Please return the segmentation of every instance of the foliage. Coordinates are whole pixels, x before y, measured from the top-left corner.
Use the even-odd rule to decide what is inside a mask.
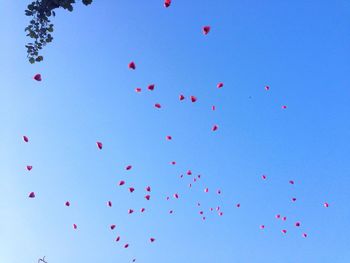
[[[25,29],[26,33],[33,40],[25,46],[27,49],[27,56],[30,63],[39,62],[43,60],[43,56],[39,54],[42,48],[53,40],[52,33],[54,30],[54,26],[50,20],[51,16],[55,17],[55,9],[60,8],[65,9],[69,11],[73,11],[73,4],[75,4],[75,0],[36,0],[27,6],[27,8],[25,11],[25,15],[32,18],[29,24]],[[82,0],[83,4],[87,5],[91,4],[93,0]]]

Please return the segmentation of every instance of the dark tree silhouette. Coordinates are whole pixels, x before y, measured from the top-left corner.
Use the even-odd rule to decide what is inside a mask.
[[[40,55],[40,51],[45,45],[53,41],[52,33],[54,29],[54,25],[50,21],[51,16],[55,17],[55,9],[60,8],[65,9],[69,11],[73,11],[73,5],[77,1],[73,0],[36,0],[27,6],[27,8],[25,11],[26,16],[32,17],[29,25],[25,29],[25,31],[32,41],[26,45],[27,51],[27,56],[30,63],[41,62],[44,56]],[[91,4],[93,0],[81,0],[83,4],[87,5]]]

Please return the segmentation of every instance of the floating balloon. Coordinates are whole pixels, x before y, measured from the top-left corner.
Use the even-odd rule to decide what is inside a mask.
[[[100,149],[101,150],[103,146],[102,142],[96,142],[96,144],[99,150]]]
[[[34,77],[34,80],[38,81],[42,81],[42,79],[41,74],[38,74],[34,75],[33,79]]]
[[[136,65],[133,61],[128,64],[128,68],[134,70],[136,69]]]
[[[35,193],[34,192],[30,192],[29,194],[29,198],[35,198]]]
[[[165,0],[164,3],[164,7],[167,8],[171,5],[171,0]]]
[[[122,180],[119,182],[119,186],[121,186],[125,184],[125,181]]]
[[[211,28],[210,26],[204,26],[202,29],[203,34],[206,35],[210,32]]]
[[[23,141],[27,143],[29,142],[29,140],[27,136],[23,136]]]

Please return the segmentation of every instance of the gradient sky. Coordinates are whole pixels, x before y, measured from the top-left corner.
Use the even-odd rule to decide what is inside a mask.
[[[162,0],[142,0],[95,1],[89,8],[77,3],[73,13],[58,11],[55,20],[54,42],[44,49],[44,63],[30,65],[26,59],[24,27],[29,22],[23,11],[29,1],[0,0],[0,124],[0,262],[13,263],[35,262],[45,255],[48,263],[129,262],[134,258],[143,263],[178,262],[205,263],[219,262],[256,263],[350,263],[350,141],[350,2],[345,0],[327,1],[253,1],[188,1],[174,0],[171,8],[165,9]],[[191,190],[187,186],[192,178],[179,179],[179,175],[189,169],[203,177]],[[133,195],[115,185],[122,178],[137,189]],[[198,96],[196,104],[177,99],[180,93]],[[143,198],[147,184],[152,186],[152,200],[148,202]],[[221,205],[224,216],[220,217],[207,209]],[[146,207],[145,214],[126,214],[129,208],[137,209]],[[196,202],[200,202],[208,220],[202,222]],[[212,25],[212,30],[206,37],[200,32],[203,25]],[[164,196],[180,193],[180,199],[167,201]],[[44,77],[42,82],[35,82],[32,78],[38,71]],[[137,71],[128,70],[127,65],[132,60],[136,61]],[[273,218],[277,212],[288,217],[286,222]],[[145,91],[149,83],[157,84],[153,92]],[[100,152],[94,143],[99,140],[105,144]],[[30,137],[30,144],[22,143],[22,134]],[[152,106],[158,101],[164,107],[159,111]],[[210,130],[213,124],[220,125],[216,134]],[[125,172],[124,166],[133,164],[133,171]],[[219,81],[226,83],[222,90],[215,87]],[[34,165],[31,173],[24,170],[27,164]],[[27,198],[30,191],[36,192],[36,199]],[[133,92],[136,87],[144,88],[140,95]],[[173,135],[173,141],[167,143],[165,135]],[[108,199],[113,201],[112,209],[105,206]],[[121,244],[114,241],[118,233],[122,238]],[[223,192],[220,197],[214,193],[219,187]],[[118,227],[112,232],[108,226],[113,223]],[[70,200],[71,208],[64,207],[65,200]],[[299,229],[293,226],[296,221],[303,223]],[[269,180],[261,181],[261,174],[266,174]],[[128,249],[121,248],[125,242],[131,243]],[[72,229],[72,223],[79,225],[77,232]],[[202,191],[206,186],[211,190],[207,195]],[[291,178],[297,183],[293,186],[287,183]],[[324,202],[331,204],[328,210],[322,206]],[[152,236],[157,240],[152,244],[147,240]],[[267,225],[263,232],[258,228],[261,224]],[[281,235],[281,229],[288,229],[287,235]],[[304,231],[310,235],[306,239],[301,236]],[[211,111],[211,105],[217,105],[217,111]],[[270,86],[269,93],[264,90],[265,84]],[[281,105],[288,105],[288,110],[282,110]],[[293,197],[297,198],[296,204],[289,201]],[[173,215],[167,214],[171,208],[175,211]],[[168,163],[177,160],[176,167]],[[239,201],[241,208],[234,207]]]

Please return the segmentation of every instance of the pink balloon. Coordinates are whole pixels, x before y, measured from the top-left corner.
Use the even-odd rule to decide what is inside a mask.
[[[150,195],[146,195],[145,198],[146,200],[150,200],[151,195],[150,197]]]
[[[69,207],[70,206],[70,202],[68,201],[66,201],[65,204],[65,206]]]
[[[139,93],[143,90],[141,88],[135,88],[135,92]]]
[[[30,192],[29,194],[29,198],[35,198],[35,196],[36,196],[34,192]]]
[[[154,84],[151,84],[148,86],[148,90],[153,91],[155,87],[155,85]]]
[[[119,186],[121,186],[125,184],[125,181],[122,180],[119,182]]]
[[[161,108],[161,105],[159,103],[155,103],[155,105],[154,106],[159,109]]]
[[[110,229],[113,230],[115,229],[116,225],[112,224],[111,226],[110,224]]]
[[[181,94],[179,96],[179,100],[181,101],[185,99],[185,96]]]
[[[28,171],[31,171],[33,167],[29,165],[27,165],[26,168]]]
[[[29,141],[28,137],[26,136],[24,136],[22,137],[24,142],[28,143]]]
[[[218,129],[218,125],[213,125],[212,130],[213,131],[217,131]]]
[[[190,98],[193,103],[197,101],[197,97],[193,96],[190,96]]]
[[[151,192],[151,187],[149,186],[147,186],[146,189],[147,192]]]
[[[132,187],[129,187],[129,192],[131,193],[135,191],[136,190]]]

